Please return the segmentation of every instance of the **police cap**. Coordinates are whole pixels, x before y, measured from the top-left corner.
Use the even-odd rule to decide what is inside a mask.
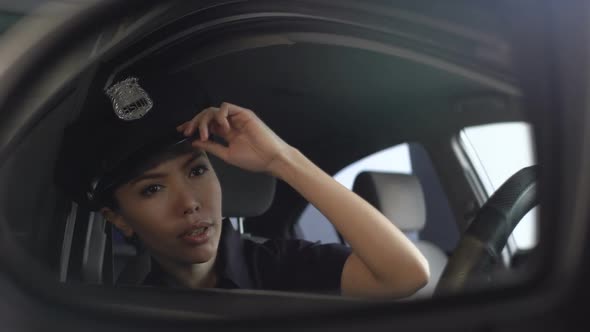
[[[57,183],[71,199],[93,210],[100,208],[106,195],[117,186],[128,181],[132,171],[150,156],[173,145],[185,142],[189,139],[176,131],[176,126],[190,119],[209,105],[207,94],[189,74],[151,73],[144,75],[140,73],[119,74],[108,81],[113,83],[96,82],[92,85],[80,115],[73,123],[66,127],[57,160],[55,177]]]

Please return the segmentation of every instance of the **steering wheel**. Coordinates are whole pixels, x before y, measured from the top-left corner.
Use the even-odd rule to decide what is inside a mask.
[[[537,166],[531,166],[522,169],[513,175],[492,195],[478,212],[476,216],[459,240],[457,247],[451,256],[442,274],[433,296],[455,293],[465,288],[476,276],[480,276],[485,273],[489,273],[494,264],[500,261],[502,250],[505,246],[510,235],[521,219],[534,207],[538,204],[537,185]]]

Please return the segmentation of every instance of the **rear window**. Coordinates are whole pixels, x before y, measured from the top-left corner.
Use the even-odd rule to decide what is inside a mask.
[[[349,165],[334,175],[334,179],[351,190],[355,179],[358,174],[364,171],[394,172],[398,173],[411,174],[412,170],[409,147],[410,146],[406,143],[391,147],[368,156]],[[313,205],[308,204],[301,216],[297,224],[298,237],[311,241],[320,241],[323,243],[337,243],[341,242],[336,231],[329,221]]]

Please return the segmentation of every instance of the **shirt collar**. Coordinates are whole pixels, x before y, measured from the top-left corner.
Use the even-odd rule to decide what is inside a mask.
[[[222,222],[221,232],[216,261],[215,269],[217,273],[218,283],[222,288],[234,288],[227,284],[228,280],[238,288],[243,289],[254,289],[254,283],[251,278],[244,251],[244,240],[239,232],[234,229],[229,219],[224,219]],[[156,286],[181,287],[178,283],[172,281],[172,278],[167,278],[165,272],[153,257],[147,261],[152,266],[148,268],[149,272],[142,283],[144,284]]]
[[[223,219],[220,241],[217,255],[216,270],[218,273],[218,277],[227,279],[234,283],[238,288],[245,289],[250,289],[254,288],[254,284],[250,276],[250,272],[247,263],[244,246],[245,242],[240,233],[234,229],[229,219]]]

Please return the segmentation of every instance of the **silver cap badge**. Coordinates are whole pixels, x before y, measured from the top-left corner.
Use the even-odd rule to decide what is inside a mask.
[[[116,116],[122,120],[129,121],[136,120],[142,118],[153,106],[153,102],[145,91],[138,83],[138,79],[134,77],[130,77],[115,84],[106,90],[106,94],[110,97]]]

